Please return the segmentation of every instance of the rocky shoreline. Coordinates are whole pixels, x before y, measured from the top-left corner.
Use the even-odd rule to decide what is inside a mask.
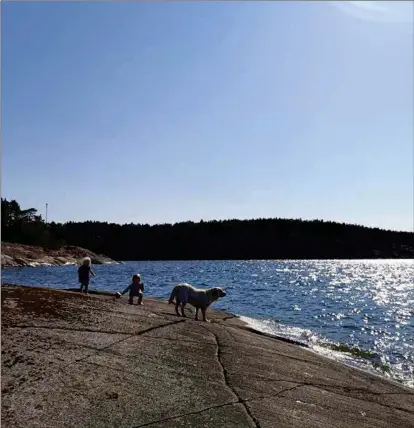
[[[112,295],[85,295],[62,290],[2,285],[2,424],[15,427],[126,427],[177,428],[183,427],[228,428],[326,428],[356,427],[361,428],[405,428],[414,426],[414,391],[396,383],[341,364],[317,355],[301,347],[249,331],[239,318],[227,313],[209,310],[210,323],[193,321],[193,312],[186,318],[177,317],[172,307],[165,302],[146,298],[143,306],[128,305],[128,298],[117,299]]]
[[[98,255],[86,249],[74,246],[64,246],[57,249],[25,245],[15,243],[1,242],[1,268],[14,267],[31,267],[50,266],[77,265],[85,257],[90,257],[93,264],[117,264],[118,262],[104,255]]]

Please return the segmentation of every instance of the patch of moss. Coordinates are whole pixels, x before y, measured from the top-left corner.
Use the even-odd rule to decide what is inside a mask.
[[[372,352],[355,347],[351,347],[343,344],[337,344],[324,343],[322,346],[333,350],[350,354],[354,356],[369,360],[373,367],[385,373],[390,373],[391,369],[388,365],[372,360],[379,360],[379,356]]]
[[[380,363],[374,362],[372,362],[373,367],[380,370],[383,372],[390,373],[391,369],[388,365]]]
[[[325,347],[336,351],[352,354],[351,355],[366,359],[369,359],[378,358],[378,355],[369,351],[354,347],[351,347],[347,345],[342,344],[336,345],[338,344],[335,344],[326,343],[321,345]]]

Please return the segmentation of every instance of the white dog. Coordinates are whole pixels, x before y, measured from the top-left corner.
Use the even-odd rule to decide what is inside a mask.
[[[196,308],[195,320],[198,320],[198,311],[201,309],[203,321],[207,321],[206,316],[206,310],[212,303],[222,297],[226,296],[226,292],[222,289],[217,287],[208,289],[198,289],[187,283],[180,283],[173,288],[169,300],[169,304],[173,304],[175,298],[175,310],[177,315],[180,316],[178,309],[181,305],[181,316],[185,317],[184,308],[187,302]]]

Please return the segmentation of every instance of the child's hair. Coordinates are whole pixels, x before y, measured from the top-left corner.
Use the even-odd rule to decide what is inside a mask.
[[[85,257],[82,261],[82,265],[86,266],[90,266],[91,264],[91,258],[89,257]]]
[[[134,274],[132,278],[132,282],[135,282],[136,279],[140,280],[141,278],[140,274]]]

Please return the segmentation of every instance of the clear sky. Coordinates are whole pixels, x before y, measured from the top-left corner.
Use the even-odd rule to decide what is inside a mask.
[[[17,199],[24,208],[35,207],[44,215],[46,201],[49,205],[49,220],[60,221],[102,220],[112,222],[158,223],[206,219],[275,217],[334,220],[398,230],[413,230],[413,2],[347,2],[184,2],[180,3],[100,2],[2,3],[2,197]]]

